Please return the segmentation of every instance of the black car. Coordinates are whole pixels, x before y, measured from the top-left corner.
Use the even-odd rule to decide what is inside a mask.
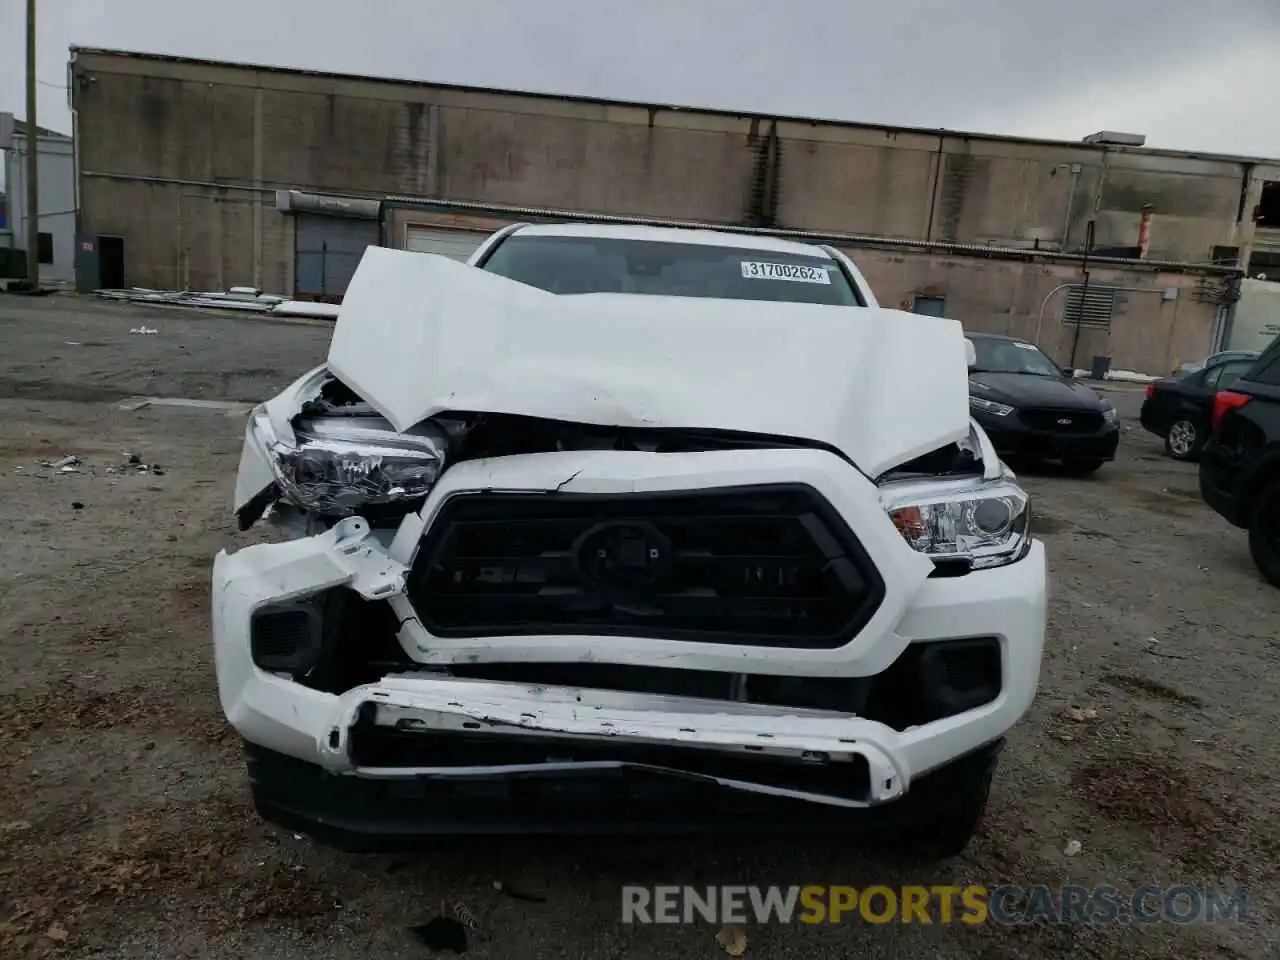
[[[971,346],[969,388],[971,413],[987,434],[1004,460],[1027,462],[1058,460],[1071,472],[1090,473],[1115,457],[1119,439],[1118,417],[1112,405],[1086,385],[1074,380],[1031,343],[1005,336],[975,333],[966,335]]]
[[[1206,503],[1233,525],[1247,530],[1251,555],[1260,572],[1272,584],[1280,587],[1280,337],[1227,389],[1216,394],[1212,416],[1214,432],[1202,451],[1199,472],[1201,493]]]
[[[1211,419],[1215,395],[1235,383],[1256,361],[1256,355],[1253,359],[1236,357],[1213,360],[1203,369],[1195,369],[1173,377],[1163,378],[1148,385],[1140,416],[1142,427],[1164,440],[1167,454],[1177,460],[1195,460],[1211,434]]]

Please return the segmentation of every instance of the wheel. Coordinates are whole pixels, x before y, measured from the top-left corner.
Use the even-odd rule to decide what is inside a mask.
[[[1248,527],[1248,537],[1251,556],[1259,571],[1270,584],[1280,587],[1280,481],[1273,481],[1258,498],[1253,508]]]
[[[1096,472],[1106,462],[1101,459],[1078,459],[1063,462],[1063,471],[1072,475],[1081,476],[1088,475]]]
[[[905,836],[903,848],[906,858],[926,862],[948,860],[961,855],[978,832],[987,808],[995,768],[954,784],[954,793],[945,806],[935,816]]]
[[[886,810],[890,818],[880,823],[882,830],[877,846],[883,845],[885,852],[904,859],[924,863],[949,860],[963,853],[980,828],[986,811],[997,762],[995,753],[983,752],[962,759],[913,785],[905,797],[893,805],[897,810]]]
[[[1181,419],[1172,423],[1165,439],[1166,453],[1173,459],[1183,461],[1193,460],[1200,452],[1207,438],[1204,433],[1193,420]]]

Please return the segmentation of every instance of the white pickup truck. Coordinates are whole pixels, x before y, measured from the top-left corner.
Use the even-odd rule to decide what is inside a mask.
[[[969,413],[965,340],[958,322],[881,308],[854,264],[839,251],[754,235],[647,227],[568,224],[512,226],[489,238],[466,265],[428,254],[369,248],[343,300],[326,363],[252,411],[234,497],[242,529],[274,524],[273,540],[218,554],[213,572],[213,626],[221,706],[246,744],[252,792],[261,815],[336,844],[368,848],[443,831],[793,829],[866,828],[916,853],[950,857],[964,848],[982,818],[1002,737],[1028,709],[1037,689],[1046,621],[1046,555],[1029,530],[1030,503]]]

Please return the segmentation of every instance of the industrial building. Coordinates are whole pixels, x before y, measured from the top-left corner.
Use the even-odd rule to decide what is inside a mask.
[[[586,215],[673,220],[814,236],[849,251],[886,305],[954,317],[970,328],[1034,337],[1055,359],[1084,366],[1097,354],[1121,368],[1159,372],[1224,340],[1242,272],[1280,274],[1280,162],[1144,148],[1141,136],[1101,133],[1080,142],[1031,140],[463,88],[73,47],[71,61],[82,257],[78,281],[83,288],[130,285],[217,290],[242,283],[303,298],[338,300],[366,245],[376,243],[466,257],[487,231],[510,222]]]
[[[76,181],[72,137],[43,127],[37,127],[37,179],[39,211],[36,239],[41,281],[69,285],[75,280],[75,195]],[[26,123],[14,119],[11,114],[0,114],[0,151],[2,151],[6,191],[1,197],[3,212],[0,216],[0,246],[25,251],[28,243],[29,218],[27,214],[27,161],[29,137]],[[4,260],[9,266],[21,265],[23,257]]]

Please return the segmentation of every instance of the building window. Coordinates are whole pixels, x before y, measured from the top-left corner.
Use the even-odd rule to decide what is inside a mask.
[[[915,295],[912,312],[923,315],[939,317],[945,317],[945,297]]]
[[[53,249],[53,239],[51,233],[41,232],[38,235],[38,262],[41,264],[53,264],[54,260]]]
[[[1238,264],[1239,260],[1239,247],[1226,245],[1213,245],[1211,253],[1211,260],[1214,264],[1228,266],[1234,266]]]
[[[1253,212],[1257,228],[1270,229],[1280,228],[1280,181],[1263,182],[1259,203]]]

